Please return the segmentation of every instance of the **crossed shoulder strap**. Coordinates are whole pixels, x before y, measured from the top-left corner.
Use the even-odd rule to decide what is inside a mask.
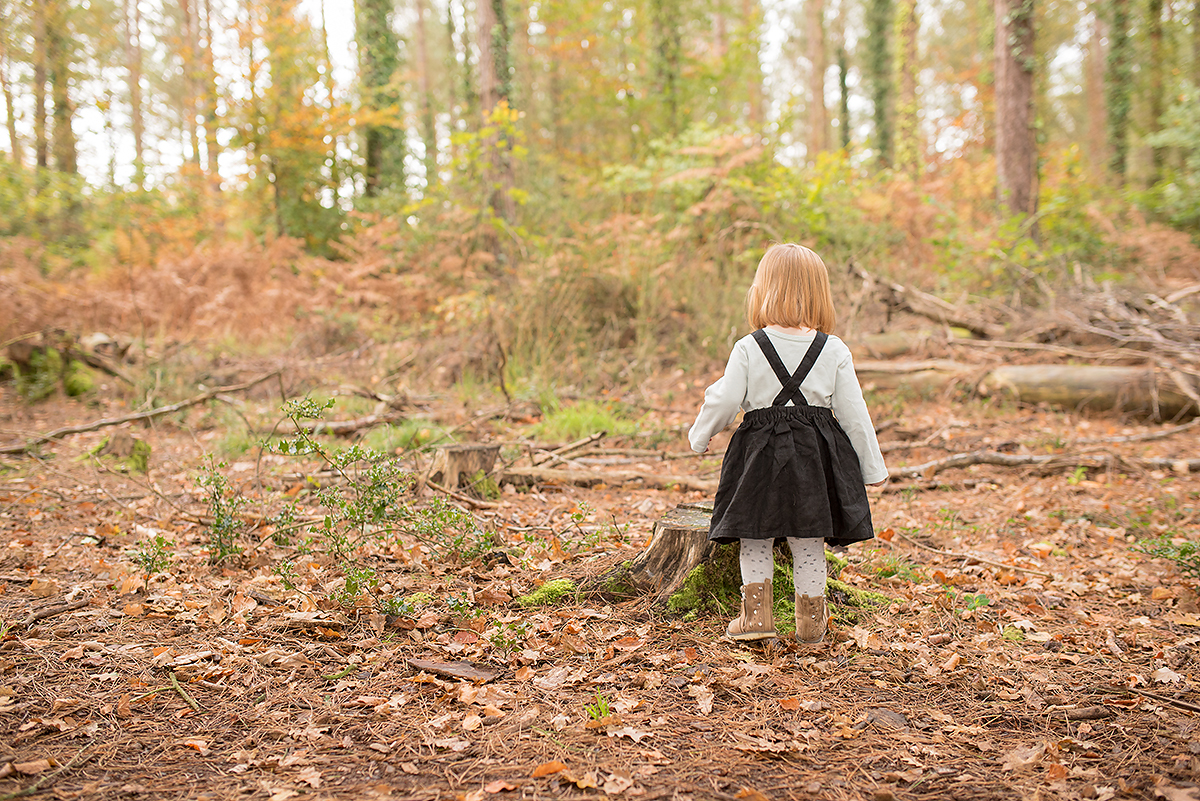
[[[772,403],[776,406],[782,406],[791,401],[798,406],[807,406],[808,404],[800,390],[800,386],[814,365],[828,338],[827,334],[817,331],[811,344],[794,373],[790,375],[765,331],[761,329],[753,332],[753,336],[783,387]]]

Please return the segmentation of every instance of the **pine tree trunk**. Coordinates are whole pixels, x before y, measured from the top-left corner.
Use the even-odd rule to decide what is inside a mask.
[[[1107,35],[1102,4],[1098,3],[1094,6],[1092,33],[1087,46],[1085,90],[1088,126],[1087,131],[1087,151],[1094,178],[1102,178],[1107,168],[1108,161],[1107,123],[1104,99],[1104,80],[1105,50],[1103,42]]]
[[[1127,172],[1128,120],[1130,114],[1132,89],[1131,85],[1133,49],[1130,34],[1129,0],[1109,0],[1110,25],[1109,30],[1109,50],[1107,60],[1105,80],[1108,132],[1111,158],[1110,168],[1119,183],[1123,183]]]
[[[124,46],[125,64],[128,82],[131,130],[134,146],[134,181],[140,190],[145,188],[144,118],[141,82],[143,57],[140,33],[141,23],[140,9],[137,0],[123,0]]]
[[[652,0],[652,19],[655,41],[655,60],[654,65],[658,92],[666,111],[666,132],[673,136],[679,133],[679,97],[680,63],[682,46],[678,0]]]
[[[206,141],[206,172],[209,177],[211,190],[214,195],[219,193],[221,180],[219,169],[220,146],[217,134],[218,122],[218,102],[219,96],[213,48],[214,29],[211,0],[202,0],[204,41],[201,53],[203,73],[203,99]]]
[[[480,100],[485,123],[501,103],[508,105],[511,97],[510,41],[511,37],[504,0],[477,0],[478,28]],[[515,217],[515,207],[511,193],[513,178],[511,159],[512,142],[506,135],[492,143],[491,177],[487,181],[494,187],[489,196],[489,204],[494,215],[505,222],[511,222]],[[495,241],[491,249],[498,252],[499,244]]]
[[[995,0],[996,39],[995,54],[997,186],[1000,204],[1012,214],[1027,217],[1035,212],[1036,198],[1035,186],[1036,146],[1033,111],[1034,15],[1033,0]]]
[[[190,152],[190,160],[198,171],[201,167],[200,129],[197,120],[198,113],[197,64],[197,31],[196,14],[190,0],[179,0],[181,27],[179,31],[183,94],[181,114],[184,119],[184,132]]]
[[[78,174],[76,138],[73,129],[75,106],[70,94],[71,64],[69,48],[69,35],[66,29],[66,15],[65,0],[46,0],[46,56],[53,103],[53,152],[55,169],[60,172],[73,175]]]
[[[1164,110],[1164,72],[1166,68],[1163,62],[1163,23],[1162,18],[1163,0],[1148,0],[1147,21],[1149,44],[1149,58],[1146,67],[1148,74],[1148,94],[1149,118],[1146,132],[1152,134],[1161,130],[1161,120]],[[1164,147],[1156,146],[1152,148],[1152,167],[1149,184],[1155,184],[1161,176],[1164,153]],[[1193,25],[1200,24],[1200,20],[1192,20]]]
[[[752,80],[747,88],[749,111],[749,123],[753,129],[757,129],[763,122],[763,87],[762,70],[758,45],[759,39],[758,32],[762,17],[760,4],[753,0],[742,0],[741,14],[744,39],[754,44],[749,55],[753,60]]]
[[[918,137],[918,109],[916,91],[918,21],[917,16],[916,0],[900,0],[896,5],[893,32],[893,58],[895,79],[894,83],[898,91],[895,110],[895,150],[894,161],[897,169],[913,178],[918,177],[921,155]]]
[[[846,41],[846,23],[844,10],[839,9],[837,18],[835,35],[837,39],[836,60],[838,75],[839,103],[838,122],[840,146],[843,151],[848,154],[850,150],[851,132],[848,81],[848,56],[845,45]]]
[[[33,3],[33,34],[34,38],[33,71],[35,162],[36,167],[44,169],[48,167],[49,159],[49,150],[47,130],[46,95],[47,71],[47,32],[46,3],[39,1]]]
[[[8,39],[11,28],[7,18],[0,18],[0,93],[3,97],[5,114],[11,154],[14,165],[19,169],[24,165],[21,143],[16,126],[16,110],[14,106],[12,88],[8,78],[7,68],[8,64]]]
[[[364,106],[378,114],[383,109],[399,109],[399,95],[391,85],[395,76],[399,61],[398,39],[391,25],[393,7],[390,0],[356,0],[355,11],[359,64],[359,79],[363,87]],[[390,187],[403,188],[403,152],[402,132],[392,125],[376,119],[365,125],[365,150],[364,167],[365,193],[367,197],[374,197]]]
[[[417,0],[416,12],[417,32],[416,40],[420,74],[421,109],[422,131],[423,136],[425,177],[427,190],[438,183],[438,172],[437,161],[438,149],[431,88],[426,19],[428,12],[428,0]]]
[[[809,132],[807,158],[810,163],[815,161],[816,155],[826,149],[826,129],[828,124],[824,92],[826,65],[824,25],[824,0],[806,0],[806,7],[808,42],[808,53],[810,65],[810,82],[809,89],[810,99],[808,113]]]
[[[892,0],[869,0],[867,12],[868,39],[867,70],[873,104],[875,159],[880,167],[890,166],[892,141],[889,108],[889,102],[892,91],[892,74],[889,41],[892,17]]]

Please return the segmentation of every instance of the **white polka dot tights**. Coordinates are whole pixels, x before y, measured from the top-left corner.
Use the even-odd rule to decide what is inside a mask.
[[[796,594],[812,597],[824,596],[827,572],[824,550],[824,540],[820,538],[787,538],[793,557],[793,577]],[[740,539],[740,565],[743,585],[770,581],[773,574],[773,539]]]

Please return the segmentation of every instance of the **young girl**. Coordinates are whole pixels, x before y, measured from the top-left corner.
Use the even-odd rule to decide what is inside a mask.
[[[772,611],[773,543],[786,538],[793,554],[796,638],[803,643],[821,643],[827,627],[825,543],[844,545],[874,537],[864,484],[883,485],[888,475],[847,345],[829,333],[836,323],[826,266],[815,252],[793,243],[770,247],[760,262],[747,296],[748,321],[755,332],[736,342],[722,378],[706,389],[704,403],[688,436],[694,452],[707,452],[711,437],[734,421],[739,408],[746,412],[726,451],[708,538],[719,543],[740,542],[742,600],[740,616],[728,625],[727,636],[740,641],[776,637]]]

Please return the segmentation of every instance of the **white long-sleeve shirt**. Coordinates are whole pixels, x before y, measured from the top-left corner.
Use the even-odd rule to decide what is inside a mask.
[[[854,369],[850,350],[838,337],[830,335],[813,367],[801,384],[801,392],[810,405],[830,408],[852,444],[858,456],[865,485],[885,480],[888,474],[869,413]],[[771,406],[782,385],[751,334],[735,343],[723,376],[707,388],[703,405],[689,433],[690,446],[697,454],[705,451],[711,438],[734,421],[738,412]],[[815,332],[795,334],[767,328],[766,332],[789,373],[794,372],[814,338]]]

